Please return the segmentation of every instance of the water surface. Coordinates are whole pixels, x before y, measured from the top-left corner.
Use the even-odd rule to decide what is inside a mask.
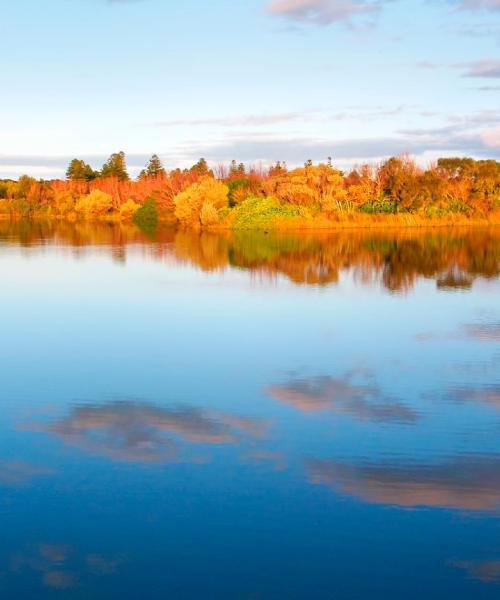
[[[221,235],[160,229],[147,235],[131,226],[55,223],[0,222],[1,329],[0,496],[0,596],[11,598],[417,598],[498,598],[500,593],[500,230],[396,230],[284,235],[247,233]]]

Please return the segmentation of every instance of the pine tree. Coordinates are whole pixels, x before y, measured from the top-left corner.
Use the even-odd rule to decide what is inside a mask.
[[[113,153],[109,158],[107,162],[103,166],[101,172],[101,177],[116,177],[121,180],[125,180],[129,179],[126,166],[125,153],[122,151],[117,153]]]
[[[84,180],[89,181],[96,178],[97,174],[90,165],[81,160],[74,158],[70,163],[66,172],[67,179],[72,180]]]
[[[158,155],[153,154],[148,163],[145,169],[141,172],[141,176],[154,177],[154,178],[162,176],[166,174],[166,172]]]

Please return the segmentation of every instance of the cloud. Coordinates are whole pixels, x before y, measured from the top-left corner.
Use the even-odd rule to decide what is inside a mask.
[[[235,158],[246,163],[270,163],[279,159],[287,161],[290,166],[301,165],[309,158],[314,161],[325,160],[327,156],[333,156],[336,163],[344,168],[363,162],[377,162],[393,155],[411,154],[428,162],[427,154],[431,153],[433,157],[450,153],[481,158],[500,158],[500,146],[498,135],[498,125],[500,121],[500,110],[486,110],[466,115],[446,117],[446,123],[440,126],[397,130],[393,134],[379,137],[355,137],[347,139],[333,135],[305,136],[279,132],[247,131],[205,139],[187,139],[165,152],[158,152],[165,164],[173,167],[190,165],[204,155],[211,164],[227,162]],[[332,114],[325,111],[307,111],[275,114],[193,120],[176,120],[160,122],[156,126],[174,127],[178,125],[193,126],[195,122],[231,127],[238,122],[242,127],[253,122],[255,128],[269,120],[300,120],[307,119],[323,123],[325,132],[337,121],[351,121],[356,124],[390,118],[405,111],[405,106],[389,108],[375,106],[371,108],[354,107]],[[16,177],[22,174],[37,174],[42,177],[63,177],[68,164],[74,156],[14,155],[0,154],[0,175]],[[132,153],[126,155],[130,173],[138,172],[150,157],[145,154]],[[104,155],[81,155],[82,159],[97,168],[108,158]]]
[[[327,25],[340,22],[349,22],[358,17],[371,17],[380,11],[381,2],[376,0],[271,0],[267,5],[265,9],[269,15],[281,17],[300,23],[320,25]]]
[[[500,0],[452,0],[455,5],[457,9],[461,10],[478,11],[500,11]]]
[[[495,127],[497,128],[492,128],[485,131],[481,134],[484,142],[488,147],[495,148],[500,147],[500,127]]]
[[[469,455],[438,464],[397,464],[371,463],[347,464],[333,460],[309,459],[305,464],[311,482],[315,484],[325,484],[340,492],[348,494],[370,503],[396,505],[403,507],[438,507],[471,510],[497,510],[500,506],[500,458]]]
[[[482,86],[474,89],[476,89],[476,91],[486,92],[495,91],[500,91],[500,86]]]
[[[331,411],[350,415],[360,419],[382,422],[414,422],[417,416],[413,410],[399,402],[384,397],[377,385],[361,385],[353,383],[349,374],[342,378],[320,377],[293,380],[284,384],[269,386],[266,391],[271,397],[303,412]]]
[[[136,462],[158,462],[175,460],[180,449],[180,442],[195,444],[237,444],[245,437],[259,437],[263,435],[269,422],[260,419],[240,416],[218,411],[206,410],[195,408],[166,408],[147,403],[117,401],[101,405],[82,405],[74,407],[69,415],[53,423],[33,423],[25,426],[31,430],[56,434],[67,443],[77,446],[87,451],[117,460]]]
[[[439,68],[442,66],[439,64],[429,60],[421,60],[416,63],[419,68],[434,70]]]
[[[155,122],[149,126],[156,127],[210,126],[229,127],[249,127],[264,126],[278,123],[304,121],[308,119],[308,111],[302,112],[294,112],[254,115],[245,115],[234,117],[220,117],[197,119],[185,119]]]
[[[303,164],[306,159],[325,160],[327,156],[333,156],[337,164],[351,164],[366,161],[378,161],[393,155],[408,154],[418,156],[429,152],[445,154],[451,152],[458,154],[480,157],[495,158],[500,157],[500,147],[492,146],[489,142],[492,128],[484,126],[478,129],[479,123],[470,123],[424,130],[402,131],[392,136],[382,137],[343,139],[270,135],[266,137],[254,138],[247,136],[239,136],[232,139],[222,139],[197,145],[197,154],[205,156],[212,162],[226,162],[237,156],[245,162],[271,162],[278,159],[285,160],[291,165]],[[186,145],[186,155],[193,159],[192,142]],[[181,155],[183,150],[179,148]]]
[[[500,59],[493,58],[484,59],[470,62],[457,64],[456,67],[465,69],[462,76],[464,77],[477,78],[500,78]]]

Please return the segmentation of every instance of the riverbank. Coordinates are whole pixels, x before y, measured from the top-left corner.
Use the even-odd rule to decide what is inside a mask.
[[[483,227],[500,226],[500,210],[485,217],[468,217],[461,215],[451,215],[430,218],[412,214],[369,215],[355,214],[337,215],[333,218],[323,215],[308,217],[301,216],[291,217],[275,217],[244,223],[237,222],[231,217],[224,218],[221,222],[207,225],[198,224],[182,227],[196,231],[226,232],[235,231],[250,231],[301,232],[377,229],[435,228],[458,227]],[[110,224],[134,224],[131,219],[123,219],[115,214],[95,216],[90,218],[51,216],[44,213],[36,213],[28,217],[24,217],[16,215],[0,215],[0,222],[34,222],[38,221],[61,222],[72,224],[90,224],[95,223]],[[177,221],[173,215],[164,215],[158,214],[157,224],[165,226],[178,226]],[[155,222],[147,224],[147,229],[156,228]],[[139,221],[136,225],[141,228]]]

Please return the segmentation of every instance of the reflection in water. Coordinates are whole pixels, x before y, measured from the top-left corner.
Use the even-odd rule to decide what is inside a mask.
[[[492,510],[500,508],[500,457],[486,457],[471,455],[455,458],[445,463],[433,464],[418,463],[390,464],[364,462],[347,464],[333,460],[312,459],[306,460],[306,466],[311,482],[325,484],[335,489],[359,498],[369,503],[398,505],[405,507],[416,507],[421,506],[476,510]]]
[[[46,467],[19,460],[0,460],[0,484],[9,485],[20,485],[28,482],[38,476],[49,475],[53,473],[53,470]]]
[[[126,262],[127,246],[142,244],[151,258],[161,261],[169,257],[181,262],[188,262],[206,271],[218,270],[232,266],[270,277],[283,275],[296,284],[311,284],[324,285],[338,283],[340,272],[351,270],[358,281],[371,284],[376,277],[390,291],[402,291],[410,289],[419,277],[434,278],[438,289],[445,291],[470,289],[476,277],[497,278],[500,273],[500,232],[498,228],[480,229],[382,230],[326,231],[291,233],[235,232],[211,233],[159,228],[152,241],[131,224],[92,223],[84,222],[70,223],[58,221],[40,222],[18,222],[0,221],[0,239],[28,247],[49,244],[70,246],[78,252],[86,246],[98,246],[109,249],[110,255],[118,262]]]
[[[395,400],[385,397],[377,385],[362,385],[351,382],[352,375],[348,373],[342,378],[335,379],[327,376],[293,380],[284,384],[271,386],[266,390],[270,396],[303,412],[312,412],[328,410],[335,412],[345,413],[361,419],[385,422],[414,422],[417,416],[414,410]]]
[[[37,431],[54,433],[68,443],[93,453],[107,456],[113,459],[137,462],[153,462],[174,460],[178,457],[180,441],[202,444],[233,444],[241,441],[244,436],[261,437],[265,432],[268,425],[267,420],[235,415],[219,411],[190,408],[165,408],[151,404],[127,401],[118,401],[100,405],[80,405],[74,407],[69,415],[53,423],[31,423],[28,428]]]
[[[469,323],[461,326],[457,331],[444,333],[438,332],[428,332],[417,334],[416,339],[420,341],[445,340],[469,340],[481,342],[495,342],[500,341],[500,323],[494,322],[479,322],[477,323]]]
[[[0,268],[2,275],[2,394],[0,417],[0,598],[139,598],[154,589],[155,597],[209,598],[402,598],[439,597],[497,599],[499,582],[500,472],[499,285],[500,229],[306,232],[298,234],[230,233],[216,234],[158,228],[151,240],[130,224],[0,222]],[[186,405],[134,400],[72,403],[71,398],[186,398]]]
[[[62,544],[40,543],[26,548],[11,555],[6,577],[23,578],[28,574],[33,573],[38,575],[40,583],[45,587],[57,590],[66,590],[80,586],[81,580],[94,576],[107,576],[115,574],[125,560],[122,556],[109,558],[97,553],[92,553],[85,556],[80,555],[77,549]]]
[[[484,341],[500,341],[500,323],[480,323],[476,324],[470,324],[465,327],[467,336],[473,339]]]
[[[466,401],[480,402],[491,405],[497,408],[500,408],[500,385],[487,385],[479,388],[464,387],[453,390],[452,394],[457,400]]]
[[[464,569],[471,578],[479,580],[485,583],[489,583],[500,584],[500,559],[492,559],[488,560],[462,561],[455,561],[451,564],[457,568]]]
[[[10,562],[10,572],[15,575],[22,575],[28,570],[39,572],[44,586],[63,590],[73,587],[76,583],[76,578],[74,573],[69,571],[66,564],[69,556],[70,550],[67,546],[42,543],[32,549],[28,549],[24,552],[17,553],[12,556]]]

